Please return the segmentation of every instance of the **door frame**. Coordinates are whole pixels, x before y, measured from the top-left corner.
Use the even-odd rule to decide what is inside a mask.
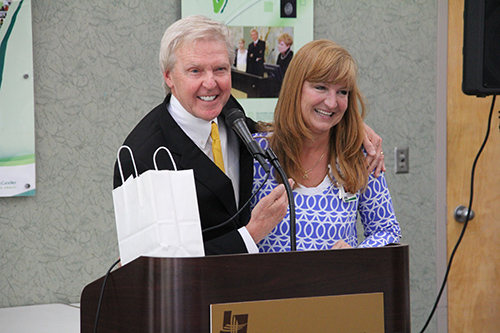
[[[436,193],[436,275],[436,297],[441,287],[446,270],[448,258],[447,253],[447,186],[446,182],[447,176],[447,60],[448,54],[447,50],[448,38],[448,0],[437,0],[437,42],[436,103]],[[435,313],[434,315],[437,319],[437,333],[448,333],[448,313],[447,288],[445,288]]]

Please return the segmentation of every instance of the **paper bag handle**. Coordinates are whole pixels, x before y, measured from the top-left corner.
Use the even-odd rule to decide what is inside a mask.
[[[121,178],[123,183],[125,182],[121,164],[120,159],[120,152],[122,148],[125,148],[130,152],[131,158],[134,168],[135,173],[135,177],[138,177],[138,174],[134,158],[131,148],[125,145],[123,145],[118,149],[117,156],[117,161],[119,168]]]
[[[157,149],[154,154],[153,157],[154,166],[156,171],[158,171],[158,169],[156,161],[156,156],[159,150],[163,149],[166,150],[170,157],[172,164],[174,168],[174,171],[177,171],[177,167],[175,162],[173,158],[169,149],[163,146],[162,146],[158,148]]]

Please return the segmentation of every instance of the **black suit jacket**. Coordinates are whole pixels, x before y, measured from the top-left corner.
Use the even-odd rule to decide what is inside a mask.
[[[239,206],[244,204],[250,198],[253,178],[253,159],[245,146],[238,138],[240,145],[240,204],[236,204],[233,186],[230,179],[198,148],[173,119],[167,109],[170,98],[168,94],[164,102],[148,113],[137,125],[128,136],[124,143],[132,149],[139,174],[154,168],[152,156],[158,147],[164,146],[169,149],[176,163],[178,170],[193,169],[202,229],[212,227],[223,223],[235,214]],[[237,229],[246,225],[250,217],[250,210],[247,206],[240,215],[232,222],[203,234],[205,251],[206,255],[221,254],[246,253],[247,249]],[[125,179],[133,174],[133,167],[127,150],[122,150],[120,159]],[[158,169],[173,169],[168,153],[164,150],[157,153],[157,161]],[[118,167],[115,162],[114,179],[114,188],[120,186],[122,182]],[[242,108],[232,96],[224,108],[238,107],[242,111]],[[247,123],[251,131],[255,131],[255,123],[247,117]]]
[[[291,61],[293,57],[293,51],[291,50],[290,49],[284,58],[283,58],[280,52],[277,58],[276,64],[280,66],[282,74],[283,79]]]
[[[253,41],[248,45],[247,62],[247,67],[246,72],[252,74],[263,76],[264,72],[265,52],[266,45],[265,41],[259,39],[255,46]]]

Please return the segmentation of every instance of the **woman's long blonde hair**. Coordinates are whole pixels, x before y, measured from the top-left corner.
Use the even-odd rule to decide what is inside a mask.
[[[304,82],[327,82],[335,84],[340,83],[348,89],[349,93],[347,110],[339,123],[330,130],[329,151],[331,170],[334,178],[348,190],[352,193],[365,188],[368,181],[368,173],[364,155],[361,149],[364,136],[363,120],[366,112],[365,104],[361,93],[356,83],[357,69],[356,63],[349,53],[341,46],[331,41],[323,39],[310,42],[299,49],[292,59],[285,76],[275,111],[272,129],[274,133],[270,138],[270,146],[276,153],[287,175],[299,183],[305,171],[300,162],[300,158],[303,148],[304,138],[311,138],[311,134],[302,117],[301,108],[301,93]]]

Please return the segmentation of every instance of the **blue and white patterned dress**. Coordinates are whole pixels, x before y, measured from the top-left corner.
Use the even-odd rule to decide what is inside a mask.
[[[356,199],[345,203],[339,196],[339,189],[333,185],[327,175],[320,185],[315,188],[308,188],[301,186],[293,190],[295,199],[296,221],[296,232],[297,250],[319,250],[330,249],[337,241],[342,239],[352,247],[375,247],[399,242],[401,237],[400,228],[395,216],[391,197],[383,174],[377,178],[370,174],[366,192],[359,192],[355,194]],[[277,252],[290,251],[289,222],[289,211],[286,216],[274,229],[270,234],[257,244],[260,252]],[[268,195],[278,184],[275,177],[275,170],[271,166],[271,174],[267,182],[251,202],[252,209],[260,199]],[[254,160],[254,172],[253,193],[257,190],[265,179],[266,174],[258,162]],[[358,245],[356,222],[358,211],[363,226],[365,239]],[[264,137],[270,135],[266,133],[258,133],[253,136],[263,149],[268,149],[268,142]]]

